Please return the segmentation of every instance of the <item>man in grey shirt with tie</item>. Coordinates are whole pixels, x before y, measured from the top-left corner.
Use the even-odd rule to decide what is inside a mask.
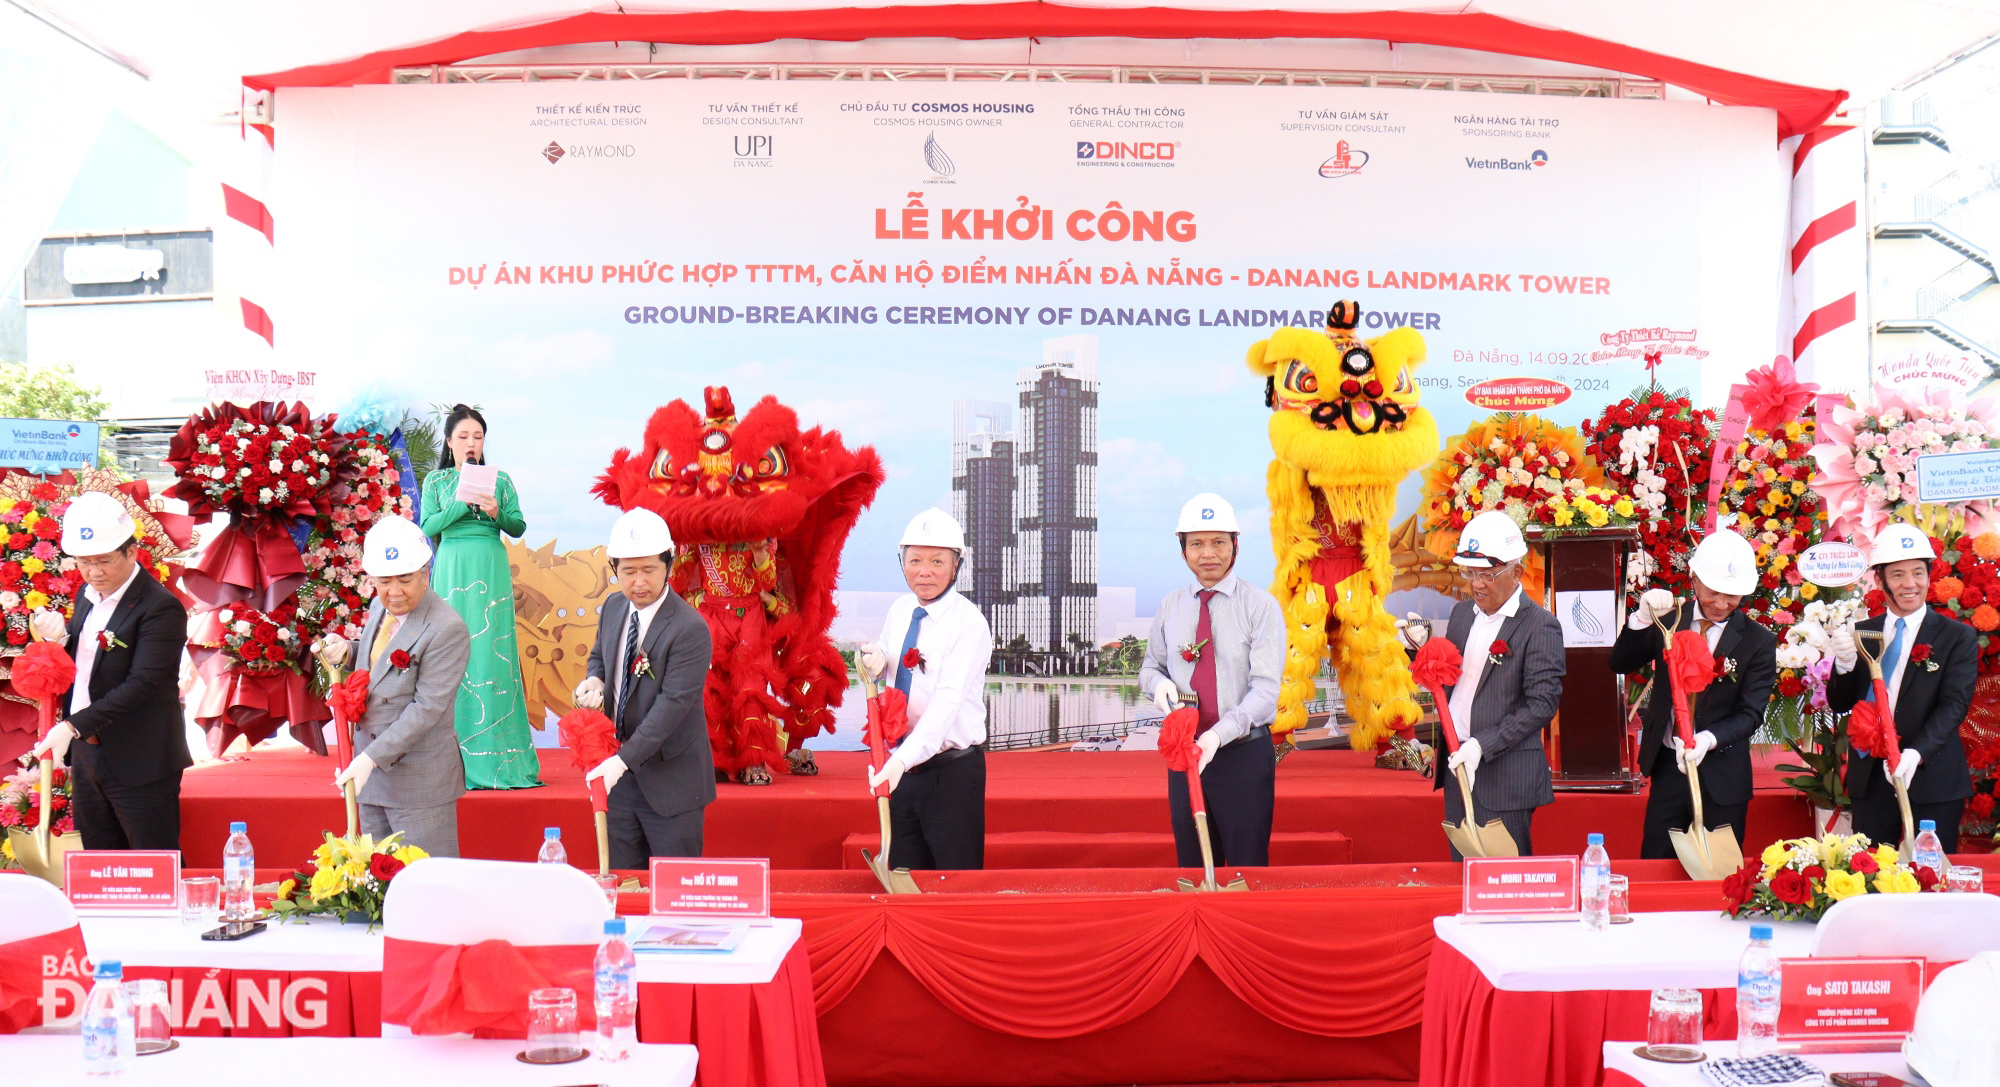
[[[1216,863],[1237,866],[1267,866],[1273,818],[1276,758],[1269,727],[1275,716],[1285,652],[1285,634],[1281,610],[1273,596],[1233,575],[1239,532],[1234,509],[1217,494],[1199,494],[1183,506],[1177,526],[1182,555],[1198,584],[1172,592],[1162,602],[1150,633],[1139,682],[1165,714],[1179,702],[1194,702],[1198,715],[1199,768]],[[1197,867],[1203,864],[1184,775],[1168,772],[1168,795],[1179,866]]]

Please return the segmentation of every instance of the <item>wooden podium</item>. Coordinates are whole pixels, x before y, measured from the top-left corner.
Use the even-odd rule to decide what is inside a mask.
[[[1645,779],[1635,769],[1626,736],[1628,714],[1624,679],[1609,669],[1611,647],[1626,621],[1624,578],[1628,558],[1638,545],[1638,532],[1633,527],[1606,527],[1551,535],[1529,534],[1530,550],[1541,557],[1545,574],[1540,604],[1558,617],[1565,631],[1566,671],[1559,714],[1544,735],[1555,790],[1636,792]]]

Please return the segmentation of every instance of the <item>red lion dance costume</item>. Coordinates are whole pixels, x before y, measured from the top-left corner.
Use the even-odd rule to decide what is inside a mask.
[[[717,771],[746,784],[769,784],[769,772],[789,761],[793,773],[816,773],[810,754],[800,746],[808,737],[829,730],[847,685],[847,668],[829,636],[841,548],[861,512],[871,503],[885,475],[873,448],[846,449],[837,431],[800,430],[796,414],[767,395],[739,420],[727,387],[707,387],[704,417],[683,400],[675,400],[652,414],[639,455],[620,448],[593,493],[621,510],[645,505],[665,518],[677,544],[669,584],[708,620],[714,652],[703,699]]]

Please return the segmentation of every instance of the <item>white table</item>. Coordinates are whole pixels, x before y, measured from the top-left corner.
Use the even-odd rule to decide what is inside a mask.
[[[1604,1069],[1622,1073],[1645,1087],[1714,1087],[1713,1081],[1702,1075],[1702,1064],[1669,1064],[1642,1059],[1634,1053],[1641,1041],[1606,1041],[1604,1045]],[[1881,1052],[1800,1054],[1804,1059],[1829,1072],[1879,1072],[1918,1082],[1898,1051]],[[1710,1041],[1706,1046],[1710,1059],[1734,1056],[1734,1043]]]
[[[119,960],[127,967],[178,968],[211,968],[324,973],[379,973],[383,967],[383,931],[370,933],[365,925],[340,923],[327,917],[298,922],[268,921],[266,931],[239,941],[202,941],[199,934],[208,926],[183,925],[175,914],[160,917],[92,916],[79,919],[92,960]],[[638,956],[639,983],[717,984],[761,984],[770,982],[803,930],[797,918],[773,918],[767,926],[752,927],[742,944],[728,953],[646,953]],[[627,922],[635,933],[650,921],[643,916],[632,916]]]
[[[1524,923],[1467,922],[1454,915],[1434,918],[1434,934],[1469,959],[1497,990],[1517,992],[1628,991],[1672,987],[1711,989],[1735,987],[1739,959],[1749,942],[1750,920],[1731,920],[1714,911],[1635,913],[1633,923],[1609,926],[1601,932],[1587,931],[1579,921]],[[1806,957],[1815,931],[1810,923],[1774,923],[1773,947],[1781,957]]]
[[[698,1057],[693,1046],[638,1045],[628,1060],[612,1064],[592,1058],[566,1065],[534,1066],[515,1060],[523,1042],[448,1039],[310,1038],[235,1039],[183,1038],[175,1050],[135,1059],[122,1082],[150,1087],[211,1087],[228,1082],[339,1081],[365,1082],[371,1087],[422,1087],[474,1083],[482,1087],[562,1087],[584,1083],[631,1087],[691,1087]],[[0,1061],[8,1087],[75,1087],[86,1082],[79,1036],[20,1037],[0,1039]]]

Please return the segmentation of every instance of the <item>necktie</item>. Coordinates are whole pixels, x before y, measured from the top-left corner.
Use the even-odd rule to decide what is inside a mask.
[[[371,649],[370,660],[371,669],[379,667],[381,660],[402,620],[400,616],[386,616],[378,628],[377,636]]]
[[[903,646],[898,656],[895,687],[907,696],[912,682],[912,673],[906,662],[909,654],[917,645],[921,622],[927,615],[927,610],[921,605],[913,610]]]
[[[1892,689],[1898,669],[1906,627],[1906,620],[1902,617],[1898,617],[1895,622],[1893,635],[1882,657],[1884,688]],[[1866,700],[1875,701],[1874,688],[1871,683]]]
[[[1197,735],[1214,726],[1220,717],[1216,688],[1215,651],[1210,603],[1217,590],[1208,589],[1199,591],[1200,607],[1194,639],[1199,647],[1191,681],[1191,686],[1197,698],[1198,727]]]
[[[630,615],[627,622],[622,666],[620,670],[618,712],[618,720],[622,723],[627,705],[629,688],[633,681],[632,671],[633,663],[638,656],[639,634],[639,616],[636,609]]]

